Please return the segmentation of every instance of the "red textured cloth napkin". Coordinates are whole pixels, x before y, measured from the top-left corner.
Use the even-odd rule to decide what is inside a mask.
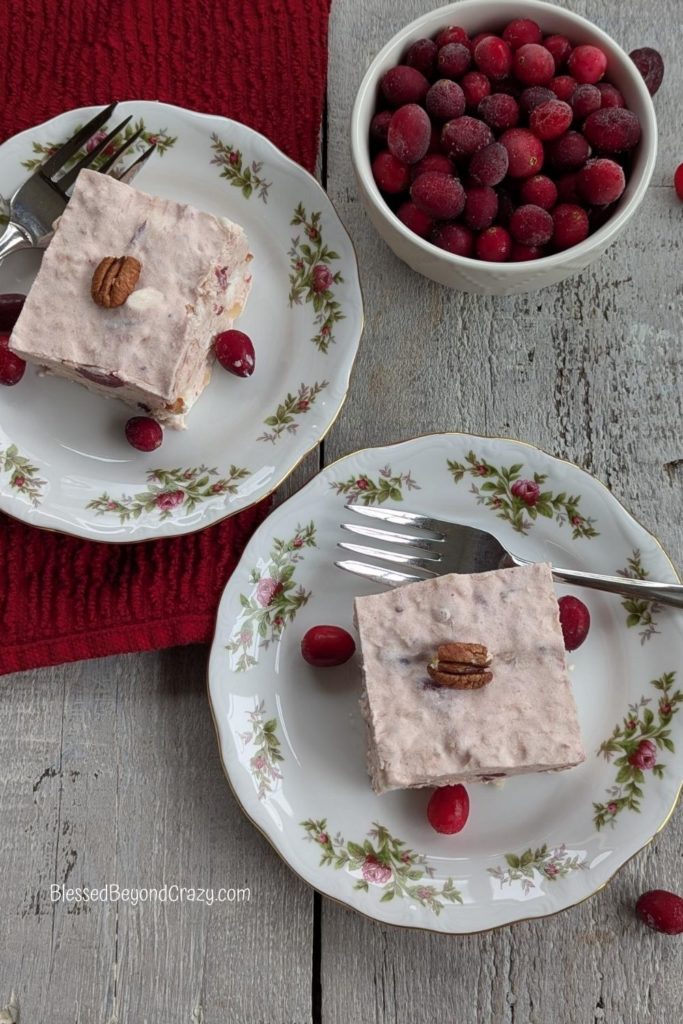
[[[195,110],[229,116],[259,130],[307,169],[314,169],[325,92],[329,0],[48,0],[0,3],[0,35],[12,60],[0,60],[0,141],[70,108],[127,99],[162,100]],[[269,508],[264,503],[194,535],[130,545],[104,545],[37,530],[0,515],[0,673],[91,657],[210,640],[219,596],[249,536]]]

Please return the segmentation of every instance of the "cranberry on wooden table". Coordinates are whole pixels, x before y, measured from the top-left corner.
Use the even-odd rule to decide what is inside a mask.
[[[656,931],[671,935],[683,934],[683,898],[672,892],[664,890],[652,890],[641,895],[636,904],[636,913],[643,922],[648,927]]]
[[[355,652],[356,646],[353,637],[341,627],[333,625],[317,625],[310,628],[303,637],[301,643],[301,652],[304,659],[310,664],[316,667],[332,667],[340,665],[349,660]]]

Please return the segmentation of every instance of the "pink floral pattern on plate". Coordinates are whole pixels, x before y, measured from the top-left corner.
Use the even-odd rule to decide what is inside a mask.
[[[33,506],[37,507],[40,503],[46,483],[39,475],[39,469],[25,456],[21,455],[18,448],[15,444],[11,444],[5,449],[0,448],[0,471],[9,473],[9,487],[14,491],[26,497]]]
[[[141,131],[139,138],[125,153],[121,162],[116,164],[110,173],[126,165],[126,160],[136,153],[140,154],[152,144],[156,145],[155,154],[162,156],[177,142],[177,136],[171,136],[166,129],[151,130],[146,127],[143,119],[139,118],[135,122],[130,122],[120,134],[115,137],[102,153],[97,156],[91,166],[95,170],[103,163],[126,141],[130,139],[137,131]],[[32,147],[33,157],[22,160],[22,167],[31,172],[38,167],[67,140],[62,138],[59,142],[49,142],[45,143],[33,142]],[[106,137],[109,126],[105,126],[91,138],[87,144],[75,153],[64,165],[64,169],[69,169]],[[70,134],[75,133],[82,125],[77,125]]]
[[[249,470],[232,465],[227,476],[216,479],[219,470],[203,465],[187,469],[158,469],[146,471],[148,486],[146,490],[116,498],[105,492],[85,506],[100,516],[108,514],[116,516],[122,524],[146,514],[158,513],[160,522],[182,511],[185,515],[193,512],[199,504],[226,494],[236,494],[239,482],[251,475]]]
[[[248,713],[251,729],[239,734],[244,750],[253,748],[249,761],[249,769],[257,789],[258,798],[263,801],[267,795],[272,792],[276,785],[283,777],[278,765],[285,760],[280,751],[280,741],[276,734],[277,718],[265,719],[265,701],[256,699],[254,710]]]
[[[289,297],[290,307],[304,303],[312,304],[317,332],[311,340],[322,353],[327,353],[330,344],[335,342],[334,325],[344,318],[341,305],[334,295],[333,286],[343,282],[341,272],[331,269],[331,264],[340,259],[339,254],[323,243],[321,232],[321,212],[312,212],[309,218],[302,203],[298,203],[291,221],[291,226],[302,226],[306,241],[302,241],[300,235],[293,237],[289,254],[291,271],[289,277],[290,286]]]
[[[542,880],[553,881],[565,877],[573,871],[586,869],[586,859],[578,854],[570,855],[564,843],[555,849],[548,849],[548,845],[544,844],[535,850],[529,849],[520,854],[505,853],[506,868],[499,866],[487,869],[488,873],[499,881],[501,890],[505,885],[511,886],[515,881],[520,881],[524,893],[527,894],[536,887],[536,877]]]
[[[216,133],[211,134],[211,147],[214,152],[211,163],[221,166],[221,177],[225,178],[233,186],[240,190],[245,199],[249,199],[254,193],[266,205],[268,200],[268,192],[272,183],[266,180],[262,174],[263,166],[262,162],[254,160],[249,164],[245,159],[241,151],[230,143],[224,143]]]
[[[343,481],[331,481],[330,486],[337,494],[346,496],[350,503],[360,503],[364,505],[381,504],[388,500],[399,502],[403,500],[403,487],[408,491],[421,489],[412,476],[410,470],[404,473],[394,474],[389,464],[379,470],[378,477],[374,478],[364,474],[357,477],[353,476]]]
[[[299,425],[296,418],[308,413],[319,395],[328,385],[328,381],[324,380],[310,385],[302,384],[296,394],[288,393],[285,399],[277,408],[276,413],[264,419],[264,424],[272,429],[259,436],[258,441],[267,441],[275,444],[285,431],[291,434],[296,432]]]
[[[626,625],[630,628],[641,626],[639,633],[642,645],[655,634],[659,635],[660,631],[657,627],[657,618],[662,610],[662,605],[655,601],[647,601],[636,598],[627,598],[622,601],[622,606],[627,613]],[[648,578],[649,574],[642,564],[640,549],[634,549],[631,557],[628,558],[626,567],[618,570],[618,574],[627,578],[643,580]]]

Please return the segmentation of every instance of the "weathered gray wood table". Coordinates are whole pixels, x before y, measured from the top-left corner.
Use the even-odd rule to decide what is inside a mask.
[[[473,937],[449,938],[378,926],[315,895],[293,874],[242,816],[223,777],[205,692],[206,649],[186,649],[77,664],[0,680],[0,1008],[15,994],[22,1024],[242,1024],[496,1022],[515,1024],[658,1024],[679,1019],[683,998],[683,942],[649,933],[632,918],[633,898],[646,887],[681,887],[682,813],[596,897],[556,917]],[[289,493],[329,461],[363,446],[449,429],[520,437],[577,462],[604,480],[631,511],[657,534],[679,567],[683,566],[683,480],[681,419],[683,292],[680,275],[682,209],[669,184],[682,155],[679,144],[683,71],[674,46],[682,41],[679,0],[652,0],[647,4],[572,0],[571,6],[603,25],[627,49],[650,43],[669,56],[667,75],[656,101],[660,124],[660,155],[652,189],[628,233],[589,272],[558,287],[528,296],[489,300],[453,293],[419,278],[396,260],[371,229],[356,196],[347,146],[351,103],[365,65],[386,39],[435,0],[334,0],[331,26],[328,121],[323,143],[327,187],[356,243],[364,284],[367,325],[346,408],[318,454],[309,457],[282,494]],[[63,905],[50,903],[50,885],[160,885],[165,881],[190,886],[249,886],[251,900],[229,904]]]

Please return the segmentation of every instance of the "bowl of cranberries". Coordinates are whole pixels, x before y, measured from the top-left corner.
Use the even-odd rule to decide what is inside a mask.
[[[653,173],[657,147],[657,125],[648,86],[636,64],[606,33],[582,17],[539,0],[463,0],[419,17],[392,38],[371,63],[358,90],[352,117],[352,158],[361,196],[374,226],[396,255],[416,271],[444,285],[478,294],[515,294],[551,285],[587,267],[618,237],[640,205]]]

